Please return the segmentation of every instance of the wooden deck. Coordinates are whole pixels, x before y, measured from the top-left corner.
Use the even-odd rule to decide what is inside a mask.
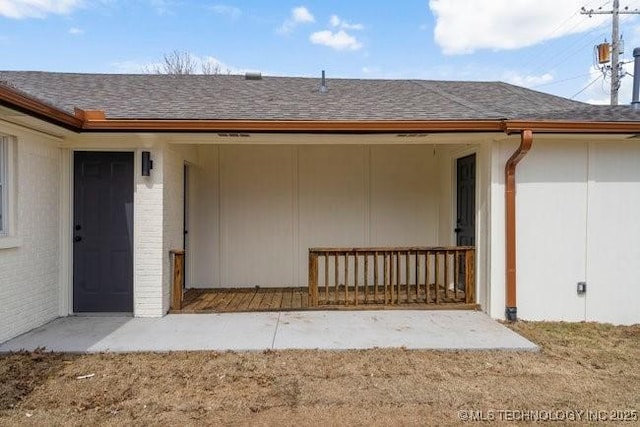
[[[381,292],[377,300],[370,298],[365,301],[363,293],[358,305],[341,303],[339,298],[332,299],[330,294],[328,301],[323,301],[321,306],[315,307],[309,306],[309,292],[307,287],[288,287],[286,288],[244,288],[222,289],[189,289],[185,291],[181,310],[172,310],[171,313],[209,313],[306,310],[350,310],[391,309],[479,309],[478,304],[464,304],[464,298],[456,300],[442,295],[437,303],[416,300],[393,304],[385,304],[384,297]],[[343,293],[343,289],[338,292]]]

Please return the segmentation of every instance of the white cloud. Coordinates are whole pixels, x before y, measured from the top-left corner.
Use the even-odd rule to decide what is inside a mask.
[[[328,30],[313,32],[310,36],[310,41],[315,44],[327,46],[336,50],[357,50],[362,47],[362,43],[352,36],[343,30],[335,32]]]
[[[125,60],[123,61],[119,61],[113,62],[109,64],[113,72],[117,73],[126,74],[135,74],[144,73],[148,69],[153,69],[162,65],[161,63],[143,63],[131,60]]]
[[[298,25],[303,24],[311,23],[315,22],[315,18],[307,8],[303,6],[292,8],[289,18],[287,18],[283,24],[279,27],[277,31],[284,34],[289,33],[295,29]]]
[[[352,24],[342,19],[336,15],[332,15],[329,22],[332,27],[338,27],[342,29],[349,30],[362,30],[364,29],[364,25],[357,23],[359,24]]]
[[[362,73],[365,74],[369,75],[373,74],[377,74],[381,71],[379,67],[371,67],[365,66],[361,68]]]
[[[238,74],[243,73],[250,70],[241,69],[227,64],[212,56],[208,56],[202,57],[194,56],[195,60],[199,65],[199,72],[205,67],[213,72],[214,70],[216,74]]]
[[[436,20],[434,31],[435,40],[445,54],[461,54],[472,53],[479,49],[490,49],[494,50],[515,49],[533,45],[547,40],[584,31],[610,22],[611,17],[607,15],[594,15],[592,19],[578,13],[585,0],[537,0],[534,4],[529,0],[495,0],[483,2],[481,8],[476,0],[429,0],[429,6]]]
[[[554,76],[550,73],[546,73],[539,75],[525,75],[515,72],[510,71],[503,74],[502,80],[515,85],[532,88],[536,86],[549,83],[554,80]]]
[[[16,19],[27,18],[43,18],[47,15],[52,14],[68,14],[82,5],[83,0],[0,0],[0,16]]]
[[[292,17],[294,22],[299,23],[308,23],[315,22],[315,18],[309,11],[306,7],[300,6],[302,7],[297,7],[292,10]]]
[[[217,4],[210,7],[213,12],[220,15],[225,15],[233,19],[236,19],[240,17],[242,13],[241,9],[236,7],[222,4]]]
[[[581,87],[586,89],[574,98],[591,104],[601,104],[608,105],[610,102],[610,87],[611,81],[609,76],[603,79],[601,71],[590,67],[589,71],[590,75],[583,83]],[[622,78],[620,87],[618,91],[618,100],[620,105],[630,104],[632,97],[633,78],[630,74]],[[633,74],[633,63],[627,63],[622,66],[626,73]]]
[[[151,5],[157,14],[162,15],[173,14],[174,9],[179,6],[179,0],[149,0]]]
[[[71,27],[68,31],[69,34],[74,35],[80,35],[84,34],[84,30],[81,29],[76,27]]]

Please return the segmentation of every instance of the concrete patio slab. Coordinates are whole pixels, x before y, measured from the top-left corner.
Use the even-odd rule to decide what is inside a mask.
[[[399,347],[410,349],[458,350],[536,350],[537,346],[481,312],[454,310],[449,311],[401,310],[378,311],[321,311],[285,312],[281,314],[273,349],[355,349]]]
[[[480,312],[464,311],[443,311],[403,310],[377,311],[326,311],[199,314],[174,314],[159,318],[101,317],[68,317],[59,319],[0,345],[0,352],[43,349],[49,351],[72,352],[108,352],[229,350],[242,351],[258,351],[268,349],[311,349],[336,350],[404,347],[410,349],[456,350],[488,350],[492,349],[525,351],[538,350],[534,344]]]

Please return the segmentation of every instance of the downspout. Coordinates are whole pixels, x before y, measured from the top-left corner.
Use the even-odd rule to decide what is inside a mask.
[[[506,258],[506,305],[505,316],[508,321],[517,321],[516,286],[516,166],[526,155],[532,146],[533,138],[533,132],[530,128],[521,131],[521,141],[519,146],[506,163],[505,168],[505,204],[506,240],[505,244]]]

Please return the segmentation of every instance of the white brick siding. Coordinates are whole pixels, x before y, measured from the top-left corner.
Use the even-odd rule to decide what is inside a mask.
[[[150,149],[153,162],[153,168],[149,177],[141,176],[139,167],[135,167],[135,174],[136,188],[134,200],[134,236],[135,240],[134,271],[134,316],[139,317],[157,317],[165,314],[162,301],[163,247],[163,161],[162,148]],[[140,158],[139,150],[136,154],[136,165]]]
[[[16,195],[12,201],[17,204],[15,223],[15,236],[20,242],[19,247],[0,249],[0,332],[0,343],[41,325],[57,317],[59,309],[59,272],[60,266],[59,247],[61,154],[54,142],[31,133],[17,134],[14,158],[16,167],[9,183],[15,185]],[[0,130],[7,135],[16,132]]]
[[[164,231],[163,254],[164,258],[163,267],[163,313],[169,309],[170,302],[172,275],[172,269],[169,251],[173,249],[183,249],[183,227],[184,223],[183,218],[184,212],[183,208],[184,204],[183,184],[184,174],[184,159],[177,147],[168,146],[165,150],[163,158],[164,196],[163,227]]]

